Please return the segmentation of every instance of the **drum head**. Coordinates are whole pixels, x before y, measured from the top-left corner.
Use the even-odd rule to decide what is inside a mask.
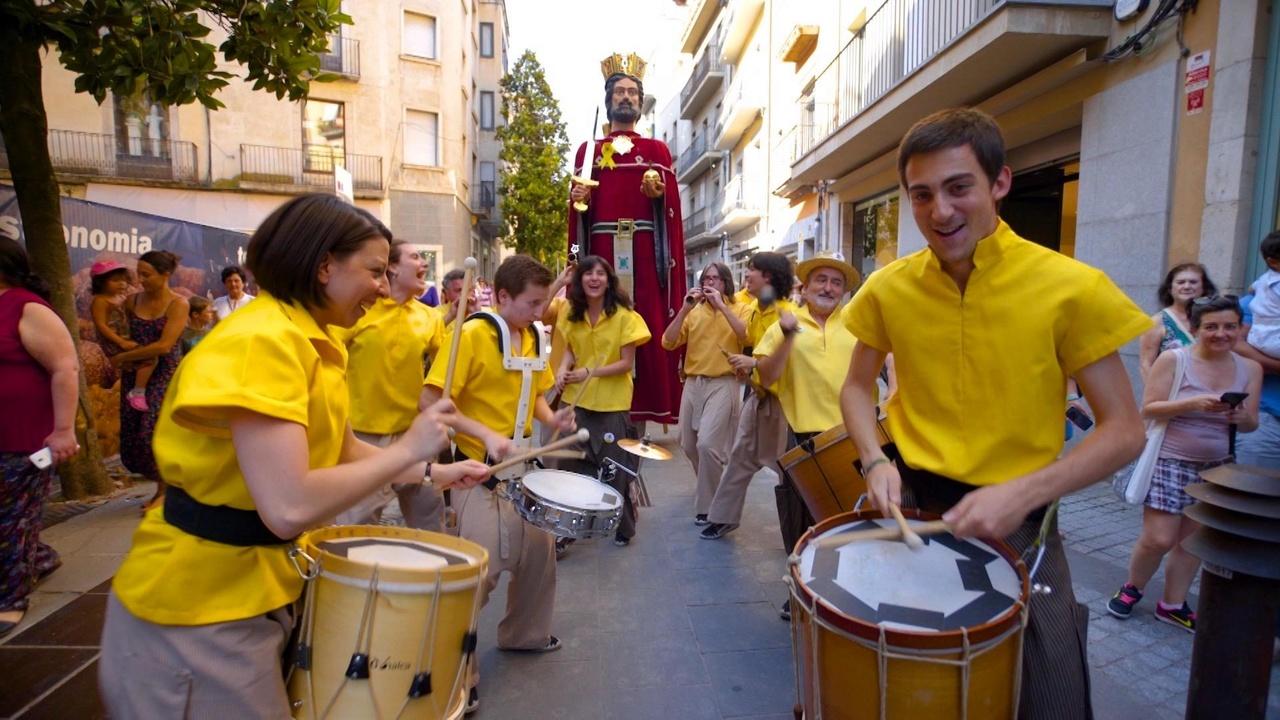
[[[585,475],[555,470],[541,470],[528,473],[520,480],[523,486],[539,497],[564,505],[585,510],[610,510],[622,505],[621,495],[611,487]]]
[[[327,539],[319,542],[316,547],[327,553],[345,558],[349,561],[366,565],[406,570],[438,570],[451,566],[474,565],[478,560],[454,549],[419,540],[384,537],[364,537],[357,536]]]
[[[945,534],[924,537],[925,547],[915,552],[899,541],[860,541],[832,548],[819,548],[811,541],[800,551],[800,579],[813,594],[841,613],[866,623],[911,632],[942,632],[985,624],[1009,610],[1021,596],[1022,582],[1014,565],[988,544],[975,540],[960,540]],[[841,532],[896,526],[893,520],[876,518],[828,528],[817,538]]]

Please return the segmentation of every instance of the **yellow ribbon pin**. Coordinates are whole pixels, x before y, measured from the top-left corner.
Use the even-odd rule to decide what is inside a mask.
[[[599,167],[603,169],[612,169],[616,167],[613,157],[615,151],[612,142],[607,142],[602,145]]]

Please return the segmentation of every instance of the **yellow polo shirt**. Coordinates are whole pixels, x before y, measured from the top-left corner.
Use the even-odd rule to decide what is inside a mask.
[[[793,337],[792,347],[782,374],[772,390],[776,392],[788,423],[794,432],[821,432],[841,424],[840,391],[846,377],[856,339],[840,320],[837,309],[820,328],[806,306],[794,312],[802,331]],[[780,326],[775,324],[766,331],[753,353],[756,358],[775,354],[784,338]]]
[[[335,338],[346,344],[349,356],[348,381],[351,404],[351,422],[353,429],[365,433],[383,435],[405,432],[416,416],[418,396],[425,377],[425,358],[437,354],[443,339],[443,323],[438,312],[415,299],[402,303],[390,298],[380,298],[351,329],[332,328]]]
[[[651,340],[651,334],[643,318],[633,310],[618,306],[613,315],[602,315],[593,327],[588,316],[580,321],[570,321],[571,304],[566,303],[559,308],[555,326],[556,334],[564,337],[568,347],[573,353],[578,367],[597,367],[617,362],[621,356],[621,348],[628,345],[641,345]],[[629,372],[606,377],[591,377],[584,385],[580,383],[568,387],[564,393],[569,402],[575,402],[578,407],[599,412],[627,411],[631,408],[633,393],[633,373]]]
[[[497,330],[489,321],[477,318],[463,323],[451,396],[460,412],[506,438],[512,437],[516,424],[516,412],[522,381],[522,372],[504,369]],[[530,434],[536,398],[554,386],[554,373],[549,367],[534,373],[528,409],[523,420],[522,436]],[[455,439],[459,450],[469,458],[483,460],[486,454],[482,440],[459,432]],[[448,362],[433,363],[424,384],[439,390],[443,388]],[[536,357],[536,342],[531,329],[519,334],[522,347],[519,354],[528,357]],[[448,358],[453,337],[447,335],[439,354],[442,359]]]
[[[755,299],[746,288],[742,288],[733,295],[735,303],[749,303]]]
[[[684,371],[687,376],[719,377],[733,374],[733,370],[721,350],[731,353],[741,353],[743,346],[727,320],[720,311],[715,309],[708,302],[700,302],[685,318],[675,342],[670,344],[663,340],[662,345],[667,350],[674,350],[683,345],[688,345],[684,361]],[[728,307],[745,323],[748,318],[748,307],[740,303],[734,303]]]
[[[218,324],[178,366],[160,411],[152,445],[162,479],[205,504],[253,510],[255,506],[242,475],[227,421],[229,411],[244,409],[302,426],[307,436],[310,468],[332,467],[339,462],[348,419],[345,348],[317,325],[309,312],[264,294]],[[163,625],[199,625],[250,618],[291,603],[299,597],[304,584],[286,555],[289,545],[237,547],[195,537],[165,522],[162,505],[147,512],[134,534],[132,547],[114,578],[113,589],[123,605],[138,618]]]
[[[1020,238],[1002,221],[992,235],[979,241],[974,256],[974,268],[963,296],[928,248],[902,258],[873,273],[842,312],[842,321],[861,342],[894,355],[899,390],[888,403],[888,428],[908,465],[974,485],[998,484],[1050,465],[1062,449],[1065,387],[1068,376],[1114,352],[1150,328],[1153,321],[1099,270]]]
[[[564,355],[566,340],[559,330],[557,321],[552,322],[551,331],[551,348],[549,366],[553,373],[557,372]],[[566,297],[559,296],[552,298],[549,302],[549,312],[554,314],[558,318],[562,308],[567,307],[568,301]]]
[[[795,314],[798,306],[789,299],[776,300],[766,308],[761,309],[758,299],[752,299],[748,308],[747,330],[748,338],[747,347],[753,347],[759,343],[768,329],[778,322],[782,310]]]

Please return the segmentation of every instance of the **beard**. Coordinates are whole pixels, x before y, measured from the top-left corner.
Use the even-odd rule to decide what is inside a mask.
[[[638,107],[628,101],[610,107],[608,111],[608,120],[612,122],[628,123],[634,123],[639,119],[640,115]]]

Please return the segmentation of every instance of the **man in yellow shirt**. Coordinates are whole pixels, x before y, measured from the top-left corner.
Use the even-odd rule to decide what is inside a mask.
[[[1018,237],[998,216],[998,204],[1012,186],[1001,132],[991,117],[974,110],[945,110],[923,119],[908,131],[899,148],[898,169],[916,223],[929,246],[875,272],[842,313],[842,320],[858,339],[841,397],[844,423],[860,454],[872,503],[883,512],[906,497],[927,511],[941,512],[956,536],[1004,538],[1020,553],[1035,543],[1050,502],[1108,476],[1141,451],[1145,437],[1129,379],[1116,350],[1148,329],[1152,321],[1101,272]],[[1053,588],[1051,594],[1033,594],[1023,648],[1020,718],[1091,718],[1086,651],[1087,612],[1075,602],[1063,545],[1052,516],[1037,581]],[[1075,377],[1097,417],[1097,429],[1062,458],[1066,378]],[[902,457],[896,464],[879,447],[876,429],[875,379],[888,351],[895,356],[899,390],[889,402],[887,424]]]
[[[756,252],[747,263],[746,288],[752,297],[747,312],[748,335],[744,354],[732,354],[728,359],[738,377],[748,381],[749,387],[744,404],[735,424],[729,460],[720,477],[707,514],[708,525],[699,535],[704,539],[717,539],[738,526],[741,517],[747,489],[752,478],[762,467],[773,467],[786,444],[786,420],[775,394],[768,389],[768,384],[760,383],[755,370],[756,362],[748,350],[760,342],[766,331],[777,322],[780,313],[795,311],[795,306],[789,298],[793,277],[790,260],[784,255],[773,252]]]
[[[405,241],[397,240],[391,244],[388,273],[389,297],[379,298],[352,328],[332,328],[333,336],[347,346],[348,358],[347,381],[350,394],[351,424],[356,437],[378,447],[387,447],[402,435],[417,415],[417,397],[405,389],[421,387],[425,378],[425,363],[438,352],[444,334],[439,311],[415,300],[426,290],[426,266],[418,252]],[[338,516],[337,524],[370,524],[380,521],[385,505],[396,499],[408,527],[438,532],[443,531],[444,501],[442,493],[434,486],[416,483],[409,485],[385,486]]]
[[[733,368],[726,359],[730,355],[740,353],[747,336],[745,317],[746,308],[734,302],[733,279],[724,263],[710,263],[702,272],[698,287],[690,291],[676,316],[665,329],[661,339],[663,348],[669,351],[688,345],[683,366],[685,378],[679,415],[680,442],[696,473],[695,524],[706,525],[707,513],[729,455],[732,439],[731,429],[735,426],[741,405]]]
[[[573,415],[566,410],[553,413],[542,395],[554,385],[553,371],[547,367],[540,338],[531,326],[542,314],[552,279],[551,271],[526,255],[508,257],[497,270],[494,281],[496,313],[473,316],[464,320],[450,397],[466,416],[455,421],[457,454],[460,458],[501,460],[519,445],[528,445],[534,419],[570,431],[574,428]],[[506,614],[498,625],[497,642],[499,649],[544,652],[560,649],[560,640],[550,633],[556,590],[555,546],[551,535],[525,522],[509,503],[496,495],[492,483],[453,493],[450,504],[457,514],[459,536],[485,546],[491,557],[481,592],[482,607],[505,571],[511,573]],[[431,367],[419,403],[427,408],[442,397],[448,362],[437,362]],[[471,690],[467,708],[478,707],[478,667],[473,657],[469,670]],[[449,357],[451,337],[441,347],[440,358]],[[507,363],[527,369],[507,369]]]

